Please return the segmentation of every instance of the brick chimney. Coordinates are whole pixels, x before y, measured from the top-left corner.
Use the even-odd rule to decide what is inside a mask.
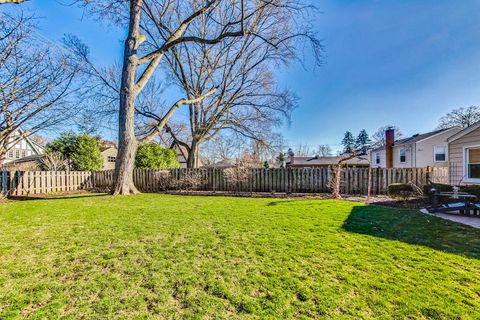
[[[385,144],[386,156],[386,167],[389,168],[393,168],[393,152],[394,140],[395,132],[393,127],[388,127],[385,131],[385,138],[386,146]]]

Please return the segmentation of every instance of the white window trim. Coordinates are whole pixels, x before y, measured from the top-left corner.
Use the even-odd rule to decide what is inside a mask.
[[[480,178],[469,178],[468,175],[468,168],[467,159],[468,159],[467,155],[468,149],[476,148],[480,148],[480,145],[469,145],[463,147],[463,182],[478,183],[480,183]]]
[[[448,162],[448,146],[444,145],[435,145],[433,148],[433,162],[436,163],[443,163]],[[436,149],[438,148],[445,148],[445,160],[442,161],[436,160]]]
[[[399,163],[403,164],[407,163],[407,148],[405,147],[400,147],[402,148],[398,148],[398,159]],[[405,161],[401,161],[401,150],[404,150],[405,156]]]

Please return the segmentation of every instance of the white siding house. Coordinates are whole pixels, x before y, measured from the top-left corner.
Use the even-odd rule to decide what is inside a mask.
[[[448,167],[448,138],[461,131],[461,128],[455,127],[451,128],[438,130],[422,134],[417,134],[410,137],[399,139],[394,141],[392,151],[392,168],[406,168],[439,167]],[[383,146],[370,151],[370,160],[373,168],[384,168],[388,167],[387,162],[387,149]]]

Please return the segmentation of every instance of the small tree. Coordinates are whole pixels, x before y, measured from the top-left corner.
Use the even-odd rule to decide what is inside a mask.
[[[380,127],[372,136],[373,140],[373,146],[377,147],[381,147],[385,146],[386,143],[385,138],[385,133],[387,129],[393,129],[395,137],[393,138],[396,140],[400,139],[403,135],[400,130],[398,126],[390,125]]]
[[[343,146],[344,147],[343,152],[349,154],[353,152],[355,147],[355,139],[353,135],[350,131],[346,131],[348,132],[345,132],[344,137],[341,143]]]
[[[135,165],[137,168],[148,169],[158,169],[179,168],[179,163],[175,151],[171,149],[165,149],[154,143],[148,143],[140,146],[137,151],[135,159]]]
[[[319,145],[317,152],[319,156],[323,157],[327,157],[332,156],[332,149],[329,145],[325,144],[323,145]]]
[[[69,165],[73,170],[86,171],[91,171],[100,170],[103,166],[103,161],[98,143],[98,138],[89,136],[85,134],[78,135],[71,133],[65,133],[51,143],[47,145],[47,152],[55,152],[60,154],[68,160]]]
[[[48,150],[40,160],[42,169],[48,171],[63,171],[68,169],[68,160],[64,157],[62,153],[54,151]]]

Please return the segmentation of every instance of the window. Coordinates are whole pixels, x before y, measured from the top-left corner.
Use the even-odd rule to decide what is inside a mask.
[[[15,152],[15,158],[18,158],[16,159],[20,158],[20,150],[16,149]]]
[[[472,149],[467,149],[467,168],[468,178],[471,179],[480,179],[480,148],[470,148]]]
[[[378,151],[375,155],[375,162],[376,164],[380,164],[381,161],[380,154]]]
[[[22,158],[25,157],[26,157],[26,150],[22,150]]]
[[[116,157],[112,156],[108,156],[107,159],[108,162],[114,162],[112,163],[116,162]]]
[[[446,161],[447,153],[447,147],[445,146],[435,146],[434,149],[434,161],[437,162],[444,162]]]
[[[14,152],[13,150],[9,150],[8,154],[8,158],[13,158]]]
[[[405,163],[406,161],[406,149],[404,148],[400,148],[399,151],[399,162],[401,163]]]

